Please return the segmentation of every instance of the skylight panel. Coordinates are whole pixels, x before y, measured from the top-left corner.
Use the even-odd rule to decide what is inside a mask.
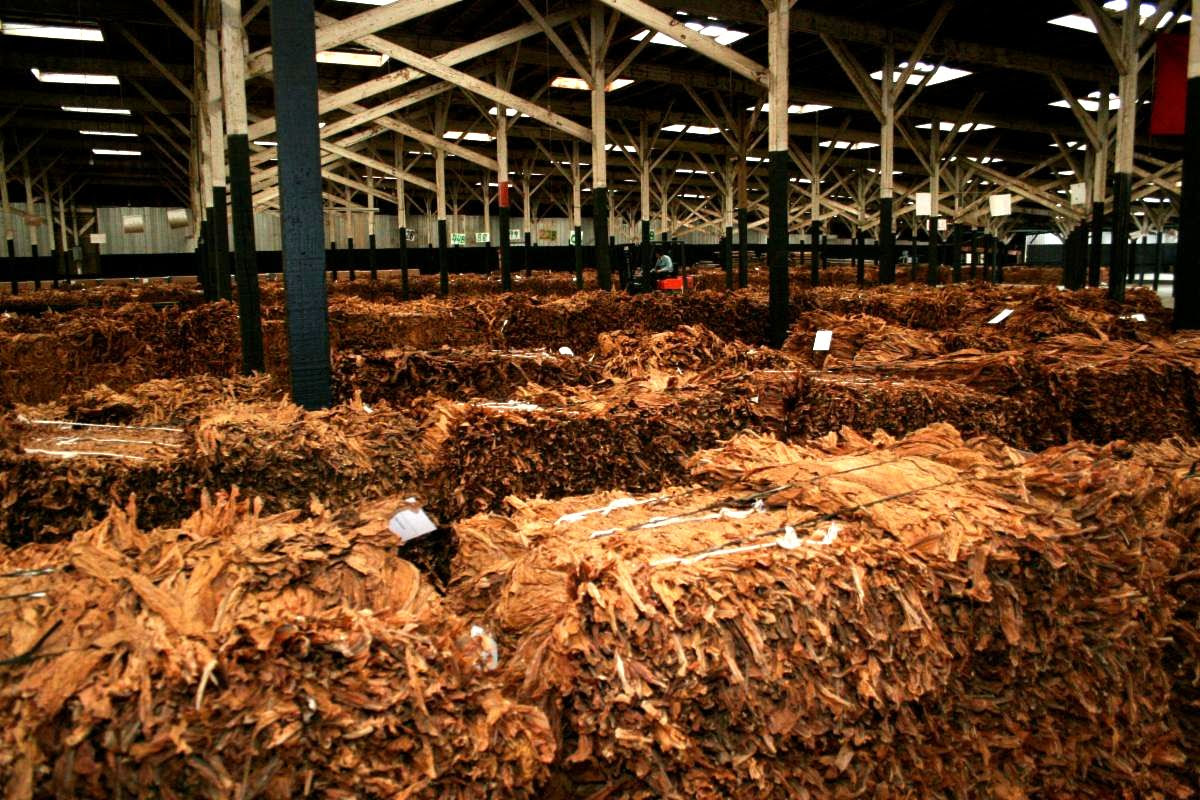
[[[907,81],[908,85],[917,85],[923,82],[928,86],[932,86],[947,82],[971,75],[969,71],[944,66],[936,66],[919,61]],[[908,67],[908,62],[902,62],[893,74],[892,81],[899,81],[903,73]],[[883,73],[880,69],[870,76],[875,80],[882,81]],[[925,83],[925,75],[929,76]]]
[[[972,131],[981,131],[995,129],[994,125],[983,123],[963,123],[956,128],[959,133],[964,133]],[[950,132],[955,130],[955,123],[943,121],[939,123],[939,130],[943,132]],[[932,123],[923,123],[916,126],[918,129],[932,130]]]
[[[111,114],[128,116],[131,115],[131,111],[127,109],[96,107],[72,106],[63,106],[59,107],[65,112],[76,113]]]
[[[879,144],[868,142],[855,142],[826,140],[819,143],[819,146],[823,148],[831,148],[840,150],[844,150],[848,149],[852,151],[870,149],[879,147]]]
[[[788,106],[788,113],[791,115],[799,115],[819,112],[832,109],[833,107],[828,105],[814,104],[806,104],[800,105],[794,104]],[[769,113],[769,103],[765,103],[760,106],[760,111],[764,113]],[[746,109],[748,111],[753,111],[755,107],[751,106]]]
[[[695,21],[684,22],[685,27],[706,37],[711,38],[718,44],[724,46],[729,46],[748,36],[747,32],[732,30],[720,25],[716,25]],[[679,47],[686,47],[682,43],[662,33],[652,32],[648,29],[644,29],[631,37],[631,40],[641,42],[649,35],[652,44]],[[677,12],[677,16],[688,16],[687,12]],[[713,21],[710,16],[709,21]]]
[[[93,148],[92,153],[96,155],[121,156],[135,157],[143,155],[140,150],[130,150],[103,148]]]
[[[557,76],[551,82],[551,87],[563,89],[586,91],[590,91],[591,87],[590,83],[581,78],[566,76]],[[633,79],[617,79],[606,85],[605,92],[610,92],[618,90],[634,83]]]
[[[443,138],[453,140],[459,140],[477,142],[488,142],[494,140],[495,137],[489,134],[480,132],[468,132],[464,133],[460,131],[448,131],[443,134]]]
[[[1085,98],[1078,98],[1077,101],[1082,108],[1086,111],[1095,112],[1099,111],[1100,104],[1099,101],[1101,96],[1099,91],[1093,91]],[[1114,111],[1120,108],[1120,98],[1117,94],[1110,93],[1108,106],[1110,111]],[[1049,103],[1050,106],[1070,109],[1071,105],[1067,100],[1063,99]]]
[[[81,26],[49,25],[0,21],[0,33],[6,35],[81,41],[104,42],[103,32],[98,28]]]
[[[38,81],[45,83],[91,85],[119,85],[119,79],[116,75],[54,72],[43,71],[37,68],[31,68],[31,72]]]
[[[665,132],[674,133],[680,133],[685,132],[689,134],[701,135],[705,136],[714,135],[720,132],[720,128],[693,125],[673,124],[675,125],[666,126],[661,129]]]
[[[380,67],[387,63],[389,56],[385,54],[347,51],[324,50],[316,52],[316,61],[320,63],[366,67]]]
[[[100,136],[129,137],[138,137],[136,133],[112,131],[84,130],[80,130],[79,133],[83,135]]]

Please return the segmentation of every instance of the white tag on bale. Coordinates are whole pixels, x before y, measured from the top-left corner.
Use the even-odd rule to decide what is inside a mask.
[[[815,351],[829,351],[831,347],[833,332],[829,330],[820,330],[816,332],[813,349]]]
[[[574,356],[573,351],[568,347],[564,346],[559,348],[558,353],[564,356]]]
[[[406,543],[438,530],[436,526],[420,506],[411,505],[397,511],[388,524],[389,530],[403,539]]]
[[[987,324],[994,325],[1000,324],[1010,317],[1014,313],[1014,309],[1005,309],[990,320],[989,320]]]
[[[1119,319],[1124,320],[1131,320],[1137,322],[1147,322],[1147,317],[1142,313],[1135,313],[1133,314],[1120,316]]]

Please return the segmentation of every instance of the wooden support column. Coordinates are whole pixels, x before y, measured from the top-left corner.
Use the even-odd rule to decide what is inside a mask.
[[[59,271],[63,278],[65,286],[69,288],[71,284],[70,273],[69,248],[67,236],[64,190],[60,188],[58,199],[58,221],[60,264]]]
[[[234,258],[242,351],[242,372],[248,375],[265,370],[261,318],[261,309],[250,175],[248,129],[245,89],[245,70],[246,40],[242,21],[240,0],[221,0],[222,79],[229,164],[234,242]]]
[[[641,274],[644,279],[649,276],[653,265],[653,242],[651,230],[651,176],[653,168],[646,123],[640,122],[639,151],[638,156],[640,165],[639,176],[640,223],[641,243]]]
[[[929,252],[927,274],[927,285],[934,286],[940,282],[940,235],[939,231],[940,209],[940,189],[941,183],[940,166],[941,158],[940,135],[940,121],[936,118],[932,121],[931,136],[930,170],[931,215],[928,220]]]
[[[1200,329],[1200,0],[1193,0],[1189,28],[1188,79],[1186,120],[1177,257],[1174,273],[1174,325],[1176,329]]]
[[[395,165],[401,176],[397,178],[397,194],[396,198],[398,219],[398,226],[400,233],[400,246],[401,290],[403,299],[409,299],[408,251],[407,220],[407,201],[405,189],[404,172],[404,138],[397,134],[394,138]]]
[[[571,220],[574,241],[573,248],[575,279],[576,290],[584,289],[582,231],[582,171],[579,161],[580,157],[578,143],[573,142],[571,153],[572,162],[570,167],[571,185]]]
[[[10,290],[12,295],[17,295],[19,291],[19,282],[14,262],[15,256],[15,228],[13,222],[13,216],[8,189],[7,165],[5,161],[3,142],[4,137],[0,136],[0,213],[1,217],[0,221],[5,241],[5,255],[10,260],[9,268]]]
[[[28,158],[23,162],[25,197],[25,224],[29,230],[31,253],[34,265],[34,287],[39,291],[42,287],[42,267],[39,260],[38,234],[37,227],[29,225],[29,220],[34,217],[34,197],[33,182]]]
[[[1103,238],[1107,189],[1107,171],[1109,156],[1109,136],[1107,132],[1109,119],[1109,87],[1105,85],[1100,87],[1100,94],[1098,119],[1099,141],[1093,144],[1091,193],[1092,201],[1091,240],[1088,269],[1088,286],[1099,287],[1101,280],[1101,272],[1103,253]]]
[[[523,258],[523,265],[526,279],[531,276],[530,253],[532,242],[532,203],[530,183],[530,172],[527,167],[522,173],[522,189],[524,232],[523,240],[524,244],[522,252]]]
[[[791,161],[788,150],[789,10],[790,0],[769,0],[768,23],[769,104],[768,129],[768,149],[770,153],[769,192],[769,229],[768,252],[769,288],[768,339],[772,347],[780,347],[787,337],[789,302],[788,246],[789,236],[789,166]]]
[[[214,17],[210,20],[205,32],[205,95],[209,142],[209,163],[212,179],[212,212],[210,228],[215,276],[215,290],[219,299],[229,300],[233,297],[230,276],[227,199],[226,189],[224,120],[221,85],[221,54],[219,36],[220,20]]]
[[[890,284],[895,282],[896,272],[894,245],[894,174],[895,106],[896,94],[894,68],[894,50],[889,46],[884,52],[881,93],[880,197],[878,246],[880,252],[879,283]]]
[[[732,260],[733,240],[733,229],[735,217],[734,179],[735,161],[732,156],[727,160],[723,181],[723,189],[722,193],[724,234],[722,240],[721,261],[725,276],[726,291],[733,290],[735,283]]]
[[[607,52],[606,9],[596,0],[592,1],[590,24],[592,154],[591,167],[595,264],[599,288],[605,291],[612,290],[609,231],[610,210],[607,183],[607,148],[606,94],[607,76],[605,61]]]
[[[352,198],[353,192],[350,187],[344,187],[344,195],[346,203],[344,209],[344,214],[346,230],[346,264],[349,280],[354,281],[356,277],[355,261],[356,257],[354,247],[354,222]]]
[[[1130,258],[1131,196],[1133,176],[1139,65],[1138,40],[1140,17],[1137,6],[1131,4],[1123,16],[1121,34],[1124,53],[1124,67],[1119,74],[1118,93],[1120,100],[1117,122],[1116,151],[1114,161],[1114,187],[1112,253],[1110,260],[1108,296],[1114,300],[1123,301]]]
[[[501,282],[503,291],[512,291],[511,226],[508,132],[507,106],[497,104],[496,141],[498,171],[497,178],[497,192],[499,211],[499,247]]]
[[[45,219],[48,235],[48,265],[53,288],[59,288],[59,275],[60,255],[58,251],[55,235],[54,212],[53,213],[54,201],[51,189],[49,173],[45,172],[43,176],[44,208]]]
[[[448,238],[446,195],[445,150],[434,150],[435,166],[436,204],[437,222],[437,260],[439,272],[439,294],[444,297],[449,293],[448,250],[449,243]]]
[[[367,167],[368,194],[367,228],[369,259],[369,279],[372,283],[378,280],[378,275],[376,245],[375,215],[376,211],[375,202],[375,180],[373,168]]]
[[[318,135],[316,50],[313,0],[273,0],[270,17],[276,92],[275,101],[279,146],[280,201],[291,385],[294,402],[308,409],[327,408],[332,402],[323,230],[319,140]]]
[[[821,239],[822,231],[820,211],[821,159],[819,143],[819,135],[813,135],[811,144],[810,205],[810,221],[811,249],[812,261],[810,269],[810,279],[812,287],[817,287],[820,281],[821,253]]]
[[[737,216],[739,251],[739,260],[737,280],[737,287],[743,289],[748,288],[749,274],[749,246],[748,239],[749,231],[748,208],[748,165],[747,160],[748,154],[743,142],[743,147],[739,157],[737,171],[737,205],[736,212]]]

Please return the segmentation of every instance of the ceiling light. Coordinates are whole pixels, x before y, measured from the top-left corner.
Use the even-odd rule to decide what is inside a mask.
[[[321,63],[366,67],[380,67],[387,63],[389,56],[385,54],[329,50],[316,52],[316,62]]]
[[[6,35],[42,38],[62,39],[76,41],[89,41],[100,42],[104,41],[103,32],[97,28],[87,27],[6,22],[0,22],[0,32]]]
[[[1093,91],[1085,98],[1081,98],[1077,99],[1078,104],[1086,111],[1093,112],[1099,111],[1100,104],[1099,100],[1101,96],[1099,91]],[[1109,95],[1109,110],[1112,111],[1118,110],[1120,106],[1120,99],[1118,95],[1111,93]],[[1064,99],[1049,103],[1051,107],[1071,108],[1071,104],[1067,100]]]
[[[983,123],[962,123],[957,129],[959,133],[974,131],[990,130],[995,128],[994,125]],[[955,122],[939,122],[939,130],[943,132],[950,132],[955,130]],[[932,130],[932,123],[923,123],[916,126],[918,129]]]
[[[111,114],[131,116],[131,112],[127,109],[92,107],[70,106],[60,106],[64,112],[79,113]]]
[[[674,133],[680,133],[685,132],[689,134],[702,135],[713,135],[720,132],[720,128],[691,125],[675,124],[674,125],[666,126],[661,129],[665,132]]]
[[[605,146],[605,151],[611,151],[619,149],[623,149],[625,152],[632,153],[637,153],[637,148],[633,145],[625,145],[623,146],[610,143]]]
[[[798,115],[819,112],[832,109],[831,105],[810,104],[798,105],[794,104],[788,106],[788,113]],[[760,106],[760,111],[764,113],[769,113],[769,103],[765,103]],[[751,106],[746,109],[748,111],[753,111],[755,107]]]
[[[278,147],[278,141],[265,140],[254,140],[252,144],[262,147]]]
[[[1071,176],[1075,175],[1074,170],[1062,170],[1064,171],[1059,171],[1054,174],[1062,176]]]
[[[458,140],[480,142],[488,142],[494,140],[495,137],[489,134],[480,132],[468,132],[464,133],[460,131],[448,131],[444,133],[442,138],[453,140]]]
[[[51,72],[44,72],[36,68],[31,68],[32,73],[38,81],[45,83],[76,84],[89,85],[119,85],[119,79],[116,75]]]
[[[79,133],[84,135],[103,136],[130,137],[138,137],[136,133],[112,131],[84,130],[80,130]]]
[[[102,148],[93,148],[92,153],[96,155],[127,156],[141,156],[143,152],[136,150],[125,150]]]
[[[933,86],[971,75],[971,72],[944,66],[936,66],[919,61],[907,81],[907,85],[917,85],[923,83],[927,86]],[[897,83],[908,66],[908,62],[902,62],[893,74],[893,81]],[[872,73],[871,77],[881,82],[883,74],[881,70]]]
[[[551,87],[556,88],[586,91],[590,91],[591,87],[590,83],[580,78],[564,76],[557,76],[551,82]],[[618,79],[606,85],[605,92],[611,92],[626,87],[634,82],[632,79]]]

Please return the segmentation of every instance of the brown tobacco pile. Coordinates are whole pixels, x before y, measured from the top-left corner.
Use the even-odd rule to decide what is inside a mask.
[[[752,382],[732,378],[708,384],[688,375],[669,377],[659,374],[654,381],[632,381],[599,391],[576,389],[554,392],[528,387],[519,400],[506,403],[440,403],[431,413],[421,442],[416,449],[423,456],[426,493],[440,517],[451,519],[496,508],[509,494],[559,496],[619,486],[635,491],[652,490],[682,478],[681,458],[751,425],[770,428],[775,422],[754,401],[756,390]]]
[[[937,336],[929,332],[901,327],[879,318],[864,314],[844,316],[821,311],[801,313],[790,328],[791,333],[781,349],[813,366],[830,366],[840,363],[873,363],[936,356],[946,350]],[[815,335],[820,330],[833,331],[830,351],[814,351]]]
[[[713,488],[667,491],[657,498],[594,497],[515,504],[511,518],[479,517],[456,526],[461,547],[451,602],[499,634],[507,685],[548,710],[559,739],[555,786],[563,794],[633,797],[1128,796],[1188,797],[1186,765],[1163,646],[1177,619],[1167,579],[1180,564],[1181,539],[1166,523],[1182,475],[1154,468],[1145,451],[1075,445],[1031,457],[988,438],[966,443],[949,426],[935,426],[901,440],[832,435],[802,448],[748,435],[692,460],[697,475]],[[1173,444],[1175,461],[1200,454]]]
[[[741,342],[722,339],[704,325],[690,325],[652,334],[615,331],[598,335],[595,357],[601,362],[604,374],[617,378],[649,377],[656,372],[709,372],[715,370],[749,370],[787,368],[796,365],[791,357],[766,348],[749,346]]]
[[[65,544],[0,554],[3,573],[48,566],[53,572],[3,582],[14,593],[45,592],[0,606],[0,722],[0,779],[8,798],[148,796],[181,797],[390,797],[437,798],[532,797],[544,781],[555,744],[544,713],[505,695],[468,623],[447,611],[413,566],[395,556],[392,533],[349,535],[322,512],[302,522],[294,512],[266,518],[243,502],[223,499],[207,505],[176,530],[139,531],[130,512],[115,511],[104,523]]]
[[[498,351],[482,347],[429,350],[391,350],[343,354],[334,360],[334,393],[336,398],[346,401],[360,391],[363,400],[369,403],[386,401],[394,406],[403,406],[428,393],[456,399],[482,398],[507,399],[520,387],[529,384],[557,386],[594,384],[602,379],[600,369],[591,362],[580,358],[543,350],[529,351]]]

